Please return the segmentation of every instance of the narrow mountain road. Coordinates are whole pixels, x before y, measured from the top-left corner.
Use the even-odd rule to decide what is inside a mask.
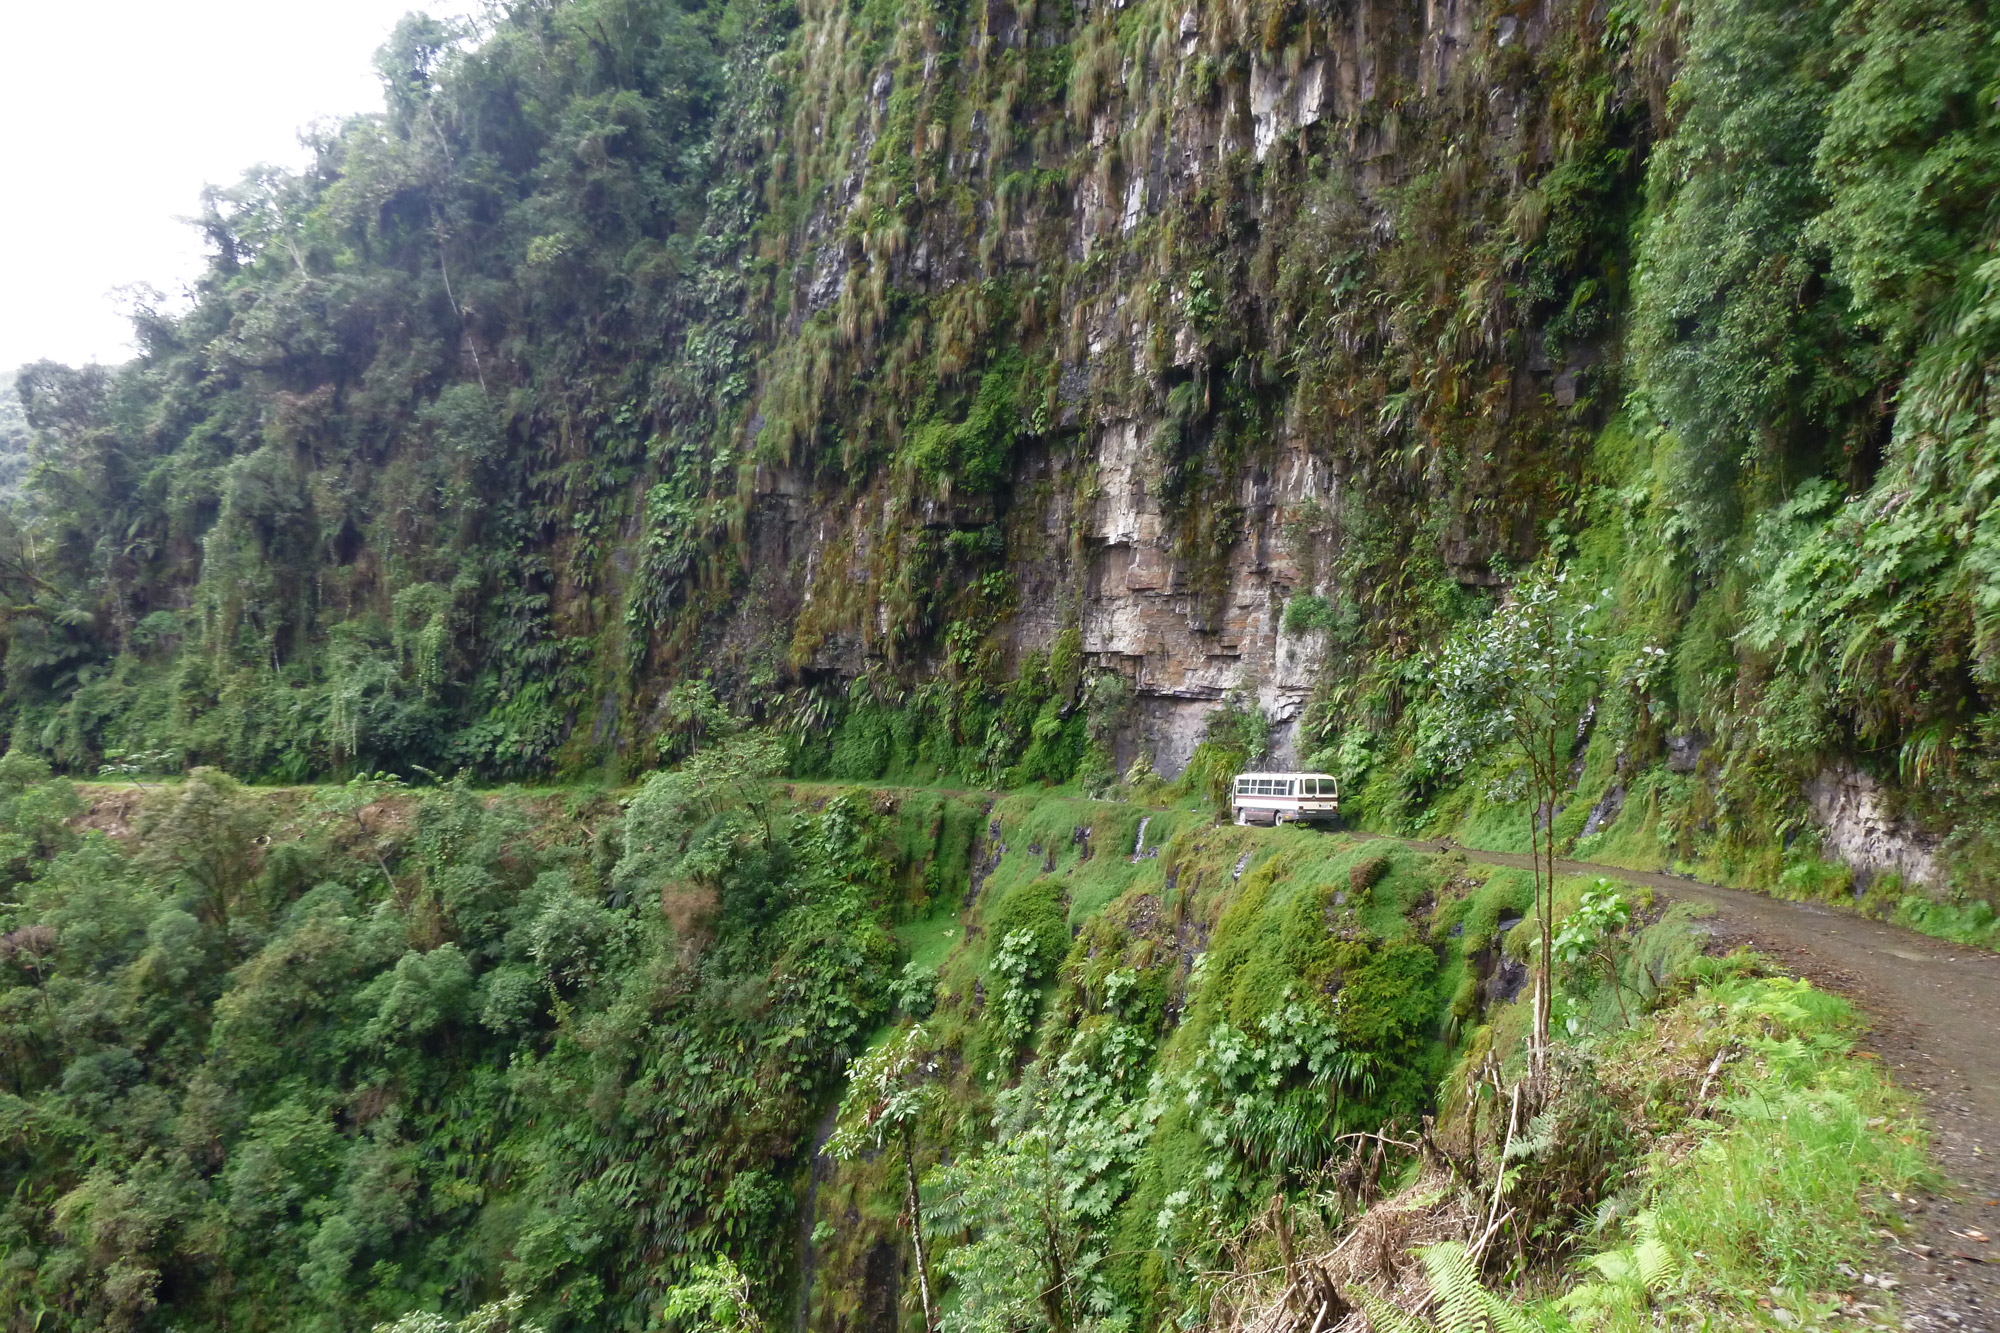
[[[1879,1056],[1900,1084],[1923,1097],[1933,1126],[1933,1156],[1953,1187],[1939,1197],[1913,1200],[1904,1208],[1911,1226],[1894,1248],[1907,1328],[2000,1330],[2000,954],[1967,948],[1850,914],[1651,872],[1557,859],[1558,874],[1612,878],[1715,909],[1710,922],[1724,941],[1747,944],[1858,1004],[1873,1020],[1864,1045]],[[1402,840],[1417,850],[1462,854],[1471,861],[1530,869],[1527,855],[1481,851],[1440,840]]]

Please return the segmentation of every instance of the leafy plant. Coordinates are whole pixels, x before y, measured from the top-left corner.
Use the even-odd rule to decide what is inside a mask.
[[[1552,954],[1555,961],[1573,969],[1587,963],[1596,963],[1604,969],[1607,982],[1617,1000],[1621,1016],[1629,1023],[1625,1008],[1617,945],[1619,934],[1631,919],[1631,906],[1609,881],[1601,878],[1583,892],[1577,907],[1561,922],[1554,939]]]
[[[752,1303],[747,1277],[725,1256],[719,1256],[694,1268],[688,1280],[671,1288],[661,1302],[661,1318],[701,1333],[761,1333],[765,1325]]]
[[[1603,636],[1595,625],[1604,605],[1600,598],[1578,595],[1554,560],[1546,560],[1518,583],[1490,618],[1447,642],[1437,661],[1438,723],[1450,765],[1462,771],[1474,758],[1505,745],[1528,776],[1530,837],[1535,875],[1535,911],[1540,931],[1534,1001],[1534,1044],[1538,1063],[1546,1059],[1554,979],[1554,840],[1548,825],[1557,801],[1569,783],[1568,761],[1578,718],[1596,687]]]
[[[1503,1333],[1529,1333],[1541,1323],[1485,1287],[1465,1246],[1454,1241],[1425,1247],[1419,1252],[1435,1310],[1434,1317],[1427,1320],[1409,1314],[1360,1287],[1351,1291],[1376,1328],[1398,1333]]]
[[[918,1283],[926,1329],[937,1328],[924,1236],[924,1219],[918,1187],[915,1127],[937,1096],[938,1061],[930,1046],[930,1037],[920,1025],[898,1030],[888,1041],[865,1054],[852,1068],[834,1133],[827,1141],[826,1151],[835,1158],[851,1159],[867,1148],[879,1151],[892,1139],[902,1151],[908,1227],[916,1257]]]

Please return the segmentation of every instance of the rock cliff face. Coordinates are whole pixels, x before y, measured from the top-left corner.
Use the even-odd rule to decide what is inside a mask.
[[[1889,794],[1877,780],[1844,764],[1824,772],[1807,785],[1806,794],[1823,832],[1823,847],[1826,854],[1851,868],[1858,895],[1878,876],[1891,872],[1906,885],[1932,891],[1945,887],[1939,856],[1941,839],[1893,810]]]
[[[750,542],[773,623],[814,627],[791,641],[809,670],[850,678],[906,658],[911,542],[1000,523],[1015,596],[1001,632],[1014,663],[1076,626],[1090,664],[1127,677],[1138,702],[1117,744],[1120,765],[1143,753],[1165,775],[1180,771],[1218,701],[1255,703],[1272,725],[1275,762],[1296,762],[1295,726],[1330,653],[1373,645],[1416,564],[1434,581],[1490,586],[1492,560],[1532,554],[1537,508],[1573,469],[1575,444],[1597,413],[1578,393],[1602,358],[1600,337],[1571,334],[1558,360],[1539,321],[1556,307],[1503,290],[1505,212],[1579,138],[1638,133],[1617,69],[1586,68],[1603,86],[1587,127],[1566,102],[1599,34],[1589,6],[1366,3],[1272,9],[1253,33],[1244,6],[1056,9],[994,4],[970,17],[955,47],[935,28],[834,74],[851,41],[844,9],[807,10],[799,77],[803,86],[866,90],[804,107],[789,152],[844,141],[846,169],[804,226],[786,342],[801,345],[831,316],[830,362],[906,354],[913,340],[962,336],[956,316],[999,345],[1023,345],[1051,358],[1040,411],[1024,422],[1006,486],[969,501],[890,469],[862,479],[797,461],[759,471]],[[878,232],[871,207],[904,153],[923,163],[927,133],[946,146],[922,216]],[[1058,48],[1075,52],[1059,96],[1007,91],[983,105],[998,72]],[[878,423],[891,438],[909,426],[877,387],[824,391],[822,413]],[[890,154],[898,98],[961,109]],[[883,291],[915,292],[941,319],[903,324],[903,349],[888,350]],[[1298,593],[1361,611],[1344,636],[1282,610]],[[767,363],[766,400],[782,395],[789,350],[781,345]],[[768,443],[781,410],[760,404],[750,429]],[[1584,254],[1566,280],[1586,285],[1605,256]],[[1023,169],[1072,183],[1022,193]],[[993,291],[1022,293],[1008,329]]]
[[[1503,821],[1504,761],[1468,753],[1431,681],[1439,645],[1471,633],[1530,564],[1604,593],[1601,670],[1553,834],[1649,858],[1725,860],[1772,879],[1821,849],[1875,856],[1839,831],[1893,807],[1905,833],[1940,836],[1934,882],[2000,883],[2000,511],[1988,497],[2000,291],[1987,267],[2000,114],[1966,92],[2000,78],[1977,4],[1437,0],[725,0],[567,0],[512,9],[475,41],[413,19],[386,49],[387,113],[343,126],[300,178],[248,180],[204,219],[216,253],[192,312],[141,322],[147,354],[118,373],[30,367],[20,381],[40,451],[25,528],[0,527],[11,737],[74,772],[138,761],[292,780],[363,770],[635,776],[744,718],[784,736],[799,775],[1106,789],[1136,761],[1209,780],[1246,761],[1335,767],[1360,819]],[[1808,796],[1814,777],[1844,763],[1882,786],[1883,801]]]

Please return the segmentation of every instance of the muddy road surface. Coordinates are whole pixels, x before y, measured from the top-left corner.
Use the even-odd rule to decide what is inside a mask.
[[[1604,877],[1650,887],[1667,897],[1708,905],[1719,938],[1756,948],[1798,973],[1855,1001],[1872,1019],[1864,1046],[1878,1055],[1901,1084],[1922,1097],[1932,1123],[1934,1157],[1950,1188],[1904,1205],[1909,1227],[1873,1265],[1890,1271],[1909,1329],[2000,1331],[2000,954],[1966,948],[1825,907],[1785,901],[1663,874],[1557,859],[1558,874]],[[1472,861],[1529,869],[1526,855],[1486,852],[1439,840],[1408,840],[1406,845],[1423,850],[1461,853]]]

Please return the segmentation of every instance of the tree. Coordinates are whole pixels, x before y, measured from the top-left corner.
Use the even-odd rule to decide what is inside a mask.
[[[244,792],[236,781],[215,769],[195,768],[184,784],[159,794],[143,810],[139,821],[140,843],[137,862],[156,877],[188,893],[196,915],[228,937],[232,915],[256,875],[271,818],[263,802]]]
[[[827,1142],[827,1152],[839,1160],[850,1160],[867,1150],[881,1151],[893,1139],[900,1146],[905,1174],[907,1219],[914,1246],[926,1331],[938,1328],[929,1282],[915,1164],[915,1125],[935,1097],[938,1063],[925,1029],[919,1024],[901,1031],[857,1061],[838,1115],[837,1129]]]
[[[1812,167],[1829,93],[1823,70],[1839,6],[1814,0],[1722,0],[1689,7],[1686,54],[1677,73],[1673,101],[1679,122],[1648,163],[1650,214],[1641,234],[1633,323],[1636,369],[1646,398],[1678,440],[1669,467],[1673,502],[1698,565],[1714,571],[1740,520],[1739,481],[1746,469],[1782,459],[1791,447],[1836,433],[1858,377],[1843,295],[1825,280],[1826,250],[1811,238],[1810,220],[1825,206],[1824,185]]]
[[[1565,571],[1549,556],[1522,578],[1492,617],[1450,641],[1437,662],[1436,677],[1448,754],[1454,768],[1462,770],[1483,754],[1510,749],[1528,775],[1536,916],[1540,935],[1535,969],[1533,1059],[1537,1073],[1543,1072],[1548,1048],[1552,982],[1554,846],[1553,821],[1556,802],[1569,785],[1569,760],[1578,720],[1595,686],[1599,640],[1591,625],[1602,604],[1597,599],[1576,597]]]
[[[1630,1018],[1624,1002],[1619,963],[1620,944],[1619,934],[1630,921],[1631,906],[1608,880],[1600,877],[1583,893],[1579,906],[1566,918],[1554,944],[1554,954],[1566,967],[1577,968],[1593,962],[1603,968],[1623,1021],[1629,1025]]]
[[[664,1319],[696,1333],[763,1333],[765,1325],[752,1303],[748,1279],[727,1256],[717,1255],[708,1263],[696,1267],[687,1281],[667,1291],[661,1313]]]
[[[1105,1281],[1106,1249],[1101,1232],[1150,1131],[1151,1119],[1130,1098],[1139,1088],[1114,1088],[1101,1072],[1066,1055],[1054,1070],[1040,1069],[996,1098],[995,1139],[983,1152],[941,1165],[926,1179],[938,1228],[967,1238],[940,1259],[960,1298],[942,1321],[944,1333],[1067,1333],[1124,1322]]]
[[[677,770],[651,775],[627,804],[623,853],[612,872],[613,889],[627,900],[680,883],[694,884],[705,892],[716,892],[726,872],[748,851],[770,851],[783,840],[774,779],[784,770],[785,744],[781,738],[764,732],[734,736],[691,754]]]
[[[421,1311],[408,1314],[391,1323],[376,1324],[374,1333],[544,1333],[545,1326],[538,1321],[522,1318],[520,1311],[525,1299],[518,1294],[510,1294],[501,1300],[483,1305],[461,1320],[455,1321],[435,1313]]]

